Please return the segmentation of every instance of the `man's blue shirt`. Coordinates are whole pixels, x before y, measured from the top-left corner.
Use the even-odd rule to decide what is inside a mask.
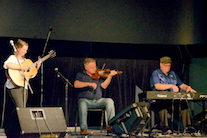
[[[168,75],[165,75],[162,71],[161,69],[158,69],[154,70],[150,79],[150,85],[153,91],[157,91],[154,86],[154,85],[159,83],[162,84],[172,84],[178,86],[182,85],[183,83],[176,73],[173,71],[172,70],[168,72]],[[165,90],[168,91],[174,91],[171,89],[167,89],[169,90]]]
[[[101,98],[102,98],[102,89],[101,84],[104,80],[103,79],[95,80],[90,77],[86,72],[85,70],[82,72],[77,73],[75,80],[75,81],[78,80],[82,82],[89,82],[96,83],[97,85],[97,87],[94,91],[93,87],[88,86],[83,88],[78,88],[77,90],[79,93],[79,98],[86,98],[90,100],[97,100]]]

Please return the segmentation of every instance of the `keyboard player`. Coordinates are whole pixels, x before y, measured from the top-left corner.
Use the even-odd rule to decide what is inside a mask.
[[[175,92],[179,92],[179,89],[181,89],[187,92],[191,92],[195,93],[196,91],[189,86],[183,83],[176,73],[175,72],[171,70],[171,66],[172,62],[170,57],[166,56],[160,58],[160,68],[153,71],[152,75],[150,79],[150,85],[153,91],[164,91]],[[157,108],[155,109],[151,109],[157,111],[159,116],[160,122],[160,126],[164,134],[172,133],[171,129],[169,128],[167,116],[169,108],[172,104],[171,100],[158,100],[160,101],[156,101],[154,108]],[[182,118],[183,128],[184,129],[188,131],[188,127],[191,128],[191,122],[189,110],[187,105],[185,101],[184,101],[180,104],[182,104],[181,113]]]

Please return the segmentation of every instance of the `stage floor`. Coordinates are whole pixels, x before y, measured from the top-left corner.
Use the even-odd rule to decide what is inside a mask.
[[[162,136],[161,131],[157,130],[154,131],[154,129],[149,136],[149,131],[146,129],[144,129],[142,134],[140,133],[136,136],[123,135],[111,134],[107,134],[106,129],[103,129],[102,134],[100,131],[100,127],[89,127],[88,131],[87,131],[89,135],[85,137],[94,138],[117,138],[122,137],[139,138],[164,138],[162,137],[169,138],[181,138],[179,137],[186,138],[194,137],[201,138],[207,138],[207,135],[202,134],[198,132],[197,134],[196,132],[194,136],[190,136],[189,134],[177,133],[176,132],[170,135],[163,135]],[[80,127],[77,127],[76,134],[75,132],[75,128],[73,127],[68,127],[68,130],[69,138],[84,138],[84,136],[80,135]]]
[[[89,127],[88,132],[87,130],[88,134],[89,135],[85,136],[81,135],[80,132],[80,127],[77,127],[76,132],[75,131],[75,127],[67,127],[68,135],[68,137],[66,138],[118,138],[122,137],[131,138],[165,138],[181,138],[179,137],[186,138],[194,137],[201,138],[207,138],[207,135],[206,135],[199,133],[195,133],[195,135],[193,136],[188,135],[190,134],[174,133],[170,135],[162,135],[160,131],[158,130],[153,131],[149,136],[149,132],[147,129],[144,129],[142,134],[140,133],[136,136],[123,135],[111,134],[113,133],[107,134],[106,129],[103,129],[101,133],[100,128],[101,127]],[[55,136],[51,137],[50,136],[52,135],[48,134],[42,134],[40,138],[56,138]],[[0,129],[0,138],[7,138],[5,134],[3,129]],[[60,134],[60,138],[63,138],[65,134]],[[57,135],[59,135],[58,132]],[[30,138],[32,138],[31,135]]]

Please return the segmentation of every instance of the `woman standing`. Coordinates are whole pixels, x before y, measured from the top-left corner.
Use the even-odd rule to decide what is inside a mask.
[[[15,73],[19,74],[20,72],[21,76],[24,76],[24,72],[22,75],[21,72],[21,71],[26,72],[30,71],[29,70],[29,65],[25,65],[23,64],[25,61],[26,60],[25,55],[27,53],[28,49],[28,43],[20,39],[19,38],[17,42],[15,45],[16,50],[14,53],[14,55],[10,55],[6,61],[5,61],[3,66],[5,70],[6,69],[16,70],[19,71]],[[8,76],[6,83],[6,85],[7,91],[11,98],[15,106],[16,107],[23,108],[24,106],[24,88],[26,92],[26,104],[28,97],[28,84],[26,83],[22,86],[20,86],[16,85],[14,81],[9,77]],[[41,64],[40,62],[36,62],[36,70],[38,70]],[[30,77],[32,78],[36,76],[34,75]],[[14,73],[13,75],[15,75]],[[22,78],[24,79],[24,77]]]

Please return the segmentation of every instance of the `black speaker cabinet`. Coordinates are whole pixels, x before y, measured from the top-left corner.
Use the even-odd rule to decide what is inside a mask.
[[[110,120],[109,121],[109,125],[113,126],[115,133],[120,134],[124,134],[135,135],[139,133],[146,125],[150,119],[149,107],[149,103],[145,102],[140,102],[138,103],[134,103],[129,106],[120,112],[114,117]]]
[[[29,108],[17,108],[17,113],[22,134],[27,133],[43,133],[60,132],[66,132],[67,127],[63,111],[61,107],[46,107],[40,108],[36,107],[33,107]]]
[[[194,126],[196,130],[201,130],[201,132],[205,132],[207,135],[207,109],[205,109],[205,110],[195,116],[194,115],[192,122],[193,120],[193,126]]]
[[[13,112],[9,118],[5,123],[5,132],[7,136],[7,138],[22,138],[26,137],[39,138],[40,135],[45,134],[55,134],[64,135],[67,129],[66,123],[62,107],[28,107],[26,108],[16,108],[15,112]]]

